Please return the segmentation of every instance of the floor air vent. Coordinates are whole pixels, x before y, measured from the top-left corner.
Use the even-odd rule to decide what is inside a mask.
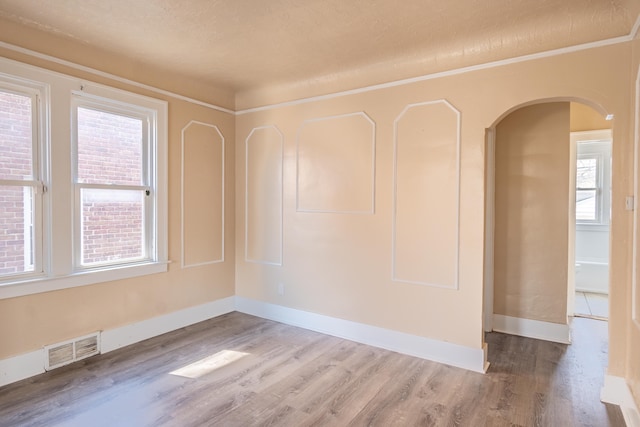
[[[92,334],[67,341],[50,345],[44,347],[45,353],[45,370],[48,371],[100,353],[100,335],[98,331],[97,333]]]

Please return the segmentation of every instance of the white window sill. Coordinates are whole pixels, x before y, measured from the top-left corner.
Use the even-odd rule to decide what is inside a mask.
[[[146,263],[88,271],[79,272],[65,276],[53,277],[31,277],[26,280],[0,284],[0,300],[41,293],[95,284],[109,281],[120,280],[152,274],[167,272],[167,262],[151,262]]]
[[[591,232],[595,231],[608,232],[609,230],[609,224],[595,223],[577,223],[576,226],[576,231],[591,231]]]

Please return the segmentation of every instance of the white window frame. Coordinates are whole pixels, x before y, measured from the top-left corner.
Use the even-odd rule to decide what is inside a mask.
[[[571,136],[572,152],[575,153],[571,170],[575,178],[578,158],[595,158],[597,163],[596,168],[596,219],[592,220],[580,220],[576,219],[576,225],[577,229],[583,229],[608,228],[610,221],[610,216],[609,212],[611,203],[611,150],[612,134],[610,129],[605,129],[601,130],[572,132]],[[578,191],[577,182],[573,191]]]
[[[44,150],[40,156],[43,181],[37,184],[40,190],[47,189],[43,198],[42,221],[43,225],[42,248],[42,273],[22,277],[0,278],[0,299],[10,298],[130,278],[167,271],[168,257],[167,195],[168,191],[168,103],[164,101],[95,83],[0,57],[0,78],[13,79],[18,82],[28,82],[32,87],[42,89],[40,103],[41,131],[40,135]],[[155,167],[153,178],[155,201],[153,207],[155,235],[151,255],[146,260],[134,263],[110,265],[86,269],[77,268],[74,239],[74,197],[72,146],[72,103],[76,95],[85,99],[107,99],[115,104],[134,105],[156,113],[155,140],[156,145],[151,162]]]
[[[157,168],[153,159],[158,158],[155,154],[157,150],[157,114],[155,110],[102,98],[87,96],[81,92],[73,92],[72,105],[72,127],[73,143],[72,147],[73,169],[74,205],[74,271],[84,271],[150,262],[158,260],[156,240],[156,196]],[[143,122],[142,160],[142,183],[138,185],[97,184],[81,183],[78,178],[78,139],[77,116],[78,108],[86,108],[139,119]],[[106,262],[90,264],[83,264],[83,236],[81,222],[82,212],[82,205],[81,194],[83,189],[132,190],[145,191],[149,192],[144,201],[143,255],[138,259],[120,260],[112,262]]]
[[[25,234],[24,252],[25,257],[33,255],[33,266],[31,270],[9,275],[0,275],[0,283],[27,280],[43,276],[47,268],[47,264],[43,252],[45,245],[46,231],[49,226],[45,210],[48,206],[48,196],[45,192],[46,187],[45,183],[48,179],[47,156],[48,139],[46,109],[47,101],[50,93],[48,85],[19,77],[0,73],[0,90],[7,92],[30,97],[32,110],[32,180],[0,180],[0,184],[21,186],[25,189],[31,188],[33,196],[33,207],[25,202],[25,219],[30,216],[33,220],[33,240],[26,238],[28,227],[25,220],[24,228]]]
[[[595,187],[578,187],[576,178],[576,193],[579,191],[595,191],[595,219],[576,219],[576,223],[581,224],[603,224],[604,220],[603,201],[604,194],[603,183],[603,155],[600,153],[577,153],[577,160],[593,159],[596,163],[595,180]],[[578,142],[578,147],[582,144],[588,144],[588,142],[582,142]]]

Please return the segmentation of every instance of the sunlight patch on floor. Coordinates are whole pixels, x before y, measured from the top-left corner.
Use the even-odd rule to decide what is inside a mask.
[[[170,374],[194,379],[200,377],[216,370],[239,360],[249,355],[249,353],[241,352],[230,350],[223,350],[219,352],[178,369],[170,372]]]

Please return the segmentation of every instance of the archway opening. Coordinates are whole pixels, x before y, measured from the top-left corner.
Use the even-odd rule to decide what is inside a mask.
[[[610,195],[611,157],[611,124],[602,108],[582,100],[554,99],[523,104],[504,113],[487,132],[486,159],[487,163],[485,292],[484,319],[485,331],[493,330],[563,343],[570,343],[570,323],[577,310],[598,317],[606,317],[608,288]],[[590,306],[583,293],[576,295],[576,290],[594,295],[597,299]]]

